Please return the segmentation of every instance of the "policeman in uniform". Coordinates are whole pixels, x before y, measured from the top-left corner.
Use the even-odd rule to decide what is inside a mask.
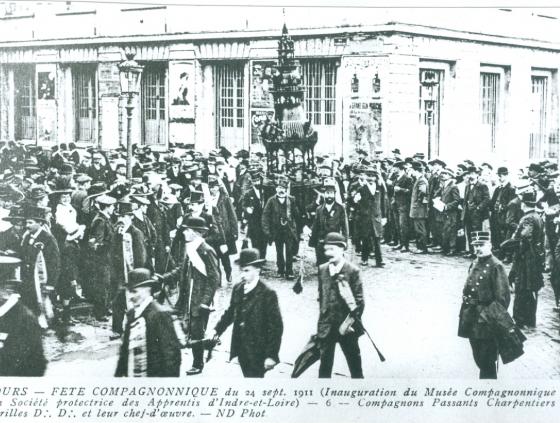
[[[472,349],[474,360],[480,370],[479,375],[480,379],[497,379],[497,366],[498,352],[497,341],[488,324],[479,319],[482,312],[495,301],[507,309],[510,302],[510,292],[508,278],[505,267],[502,262],[492,255],[492,246],[489,232],[483,231],[471,232],[471,242],[475,250],[476,258],[469,268],[467,280],[463,290],[463,301],[460,311],[458,336],[468,338]]]
[[[18,376],[22,377],[43,376],[46,369],[46,359],[44,355],[41,337],[41,330],[37,318],[20,300],[19,292],[22,284],[17,275],[21,260],[14,257],[0,256],[0,376]]]

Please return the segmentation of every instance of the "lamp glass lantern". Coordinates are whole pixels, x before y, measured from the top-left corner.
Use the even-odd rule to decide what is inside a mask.
[[[139,94],[140,90],[140,83],[143,66],[138,64],[134,59],[135,53],[127,53],[125,61],[118,65],[119,69],[121,92],[125,95],[130,95]]]

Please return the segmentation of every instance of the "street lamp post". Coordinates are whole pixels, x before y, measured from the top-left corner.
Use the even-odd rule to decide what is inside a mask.
[[[127,103],[126,107],[127,113],[127,155],[126,170],[128,179],[132,179],[132,140],[131,136],[132,114],[134,107],[134,96],[140,93],[140,82],[143,66],[139,65],[134,59],[135,54],[129,51],[126,55],[126,60],[118,65],[120,77],[121,93],[127,97]]]

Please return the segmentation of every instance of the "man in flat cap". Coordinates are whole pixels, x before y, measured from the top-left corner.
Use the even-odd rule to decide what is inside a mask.
[[[206,331],[209,315],[212,310],[213,299],[216,291],[220,285],[221,277],[217,255],[214,249],[205,242],[204,237],[209,229],[204,219],[199,217],[186,217],[181,226],[186,244],[185,248],[186,252],[183,262],[170,272],[166,273],[159,278],[163,284],[171,286],[178,285],[179,291],[179,297],[175,307],[182,317],[185,331],[192,341],[202,340]],[[193,359],[192,367],[187,371],[187,375],[196,375],[202,373],[204,365],[203,355],[204,351],[201,345],[192,347]]]
[[[152,296],[152,288],[158,282],[151,277],[151,271],[142,267],[130,271],[127,276],[127,298],[132,307],[126,317],[126,323],[115,376],[120,377],[178,377],[180,373],[181,359],[181,349],[170,314],[157,303]]]
[[[463,291],[463,302],[460,310],[458,336],[469,339],[475,362],[479,369],[479,379],[497,379],[498,344],[496,336],[487,322],[483,321],[480,317],[485,310],[495,302],[507,310],[510,300],[510,293],[507,273],[505,267],[497,258],[492,255],[492,246],[489,232],[478,231],[471,234],[470,238],[476,254],[476,260],[469,266],[468,276]]]
[[[241,282],[235,285],[232,291],[230,304],[216,325],[214,339],[218,339],[229,326],[233,324],[230,352],[230,360],[237,357],[244,377],[263,378],[266,371],[270,370],[279,363],[279,353],[283,329],[283,323],[276,293],[260,280],[260,270],[266,260],[260,258],[258,250],[254,248],[242,249],[238,260],[241,276]]]

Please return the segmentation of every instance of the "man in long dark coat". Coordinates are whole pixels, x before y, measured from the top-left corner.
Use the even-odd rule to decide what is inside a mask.
[[[265,259],[267,248],[267,240],[262,228],[262,217],[264,202],[263,195],[261,191],[262,175],[260,172],[251,172],[252,188],[244,194],[241,200],[241,207],[243,211],[243,218],[247,226],[247,236],[251,241],[251,246],[258,249],[261,257]]]
[[[385,204],[387,203],[386,195],[378,182],[380,177],[379,173],[371,168],[366,171],[366,184],[361,186],[354,198],[356,205],[355,223],[357,230],[356,236],[360,239],[362,266],[367,266],[370,253],[374,252],[376,267],[383,267],[384,265],[380,244],[380,239],[383,233],[383,228],[386,222]]]
[[[279,276],[289,279],[293,279],[293,259],[299,239],[297,231],[297,220],[299,213],[296,202],[294,197],[287,193],[289,184],[287,179],[280,179],[277,184],[276,189],[276,194],[269,198],[263,211],[262,220],[262,227],[269,243],[274,242],[275,244],[277,256],[277,267]]]
[[[470,245],[470,234],[475,231],[481,231],[485,220],[489,218],[489,214],[490,196],[488,186],[479,180],[479,172],[476,167],[472,166],[467,169],[468,175],[468,179],[464,196],[464,205],[462,217],[465,227],[465,231]],[[470,251],[466,255],[470,257],[474,255],[473,248],[469,247]]]
[[[496,250],[500,247],[501,243],[507,239],[507,212],[508,204],[516,197],[515,189],[507,179],[509,173],[507,167],[500,167],[497,169],[497,173],[499,180],[499,184],[494,191],[490,203],[490,209],[491,213],[490,224],[493,248]]]
[[[175,307],[182,317],[186,331],[192,341],[203,340],[212,306],[214,295],[220,284],[221,277],[217,255],[214,249],[205,242],[203,236],[208,230],[205,220],[201,218],[187,217],[182,225],[186,246],[186,253],[183,261],[173,270],[161,276],[161,283],[169,285],[176,281],[179,286],[179,298]],[[193,364],[191,369],[187,371],[187,375],[196,375],[202,372],[204,365],[203,355],[204,351],[200,344],[192,348],[193,356]]]
[[[545,258],[544,249],[544,225],[542,219],[535,210],[536,198],[536,192],[529,191],[522,194],[521,205],[524,214],[520,221],[517,229],[511,239],[519,243],[514,254],[512,267],[509,276],[510,282],[514,284],[515,294],[513,309],[513,317],[519,328],[526,326],[533,329],[536,325],[536,316],[538,296],[538,291],[544,286],[543,275]]]
[[[490,233],[481,231],[471,234],[472,245],[475,249],[477,258],[470,266],[467,279],[463,291],[463,302],[460,310],[458,336],[469,339],[474,359],[480,371],[479,375],[480,379],[497,379],[497,372],[498,347],[496,337],[487,323],[480,319],[480,314],[495,301],[507,310],[510,300],[510,291],[505,267],[492,253]]]
[[[409,252],[410,218],[411,194],[414,182],[410,176],[406,173],[405,164],[404,162],[397,162],[394,166],[398,169],[397,178],[395,181],[393,190],[394,194],[393,198],[394,204],[394,210],[396,210],[398,218],[399,238],[399,244],[394,249],[399,250],[402,252]]]
[[[24,214],[26,221],[26,232],[23,236],[20,254],[22,261],[22,279],[24,283],[22,291],[22,300],[31,310],[41,316],[47,311],[42,308],[43,300],[39,295],[47,295],[46,291],[52,291],[57,285],[61,269],[60,252],[56,240],[47,227],[47,219],[50,209],[30,206],[25,209]],[[42,317],[41,323],[45,328],[46,322]],[[41,255],[45,261],[40,260]]]
[[[410,211],[409,215],[414,225],[414,231],[416,234],[416,240],[417,252],[425,254],[428,253],[428,249],[427,245],[428,239],[427,229],[428,207],[429,198],[428,197],[429,191],[428,182],[424,174],[424,167],[422,163],[418,162],[412,162],[412,172],[416,180],[415,181],[412,190]]]
[[[221,334],[233,323],[233,327],[230,352],[230,360],[237,357],[244,377],[253,377],[262,378],[266,372],[279,363],[279,352],[283,330],[283,323],[276,293],[260,280],[260,268],[265,261],[259,257],[258,249],[251,248],[240,251],[239,264],[241,271],[241,282],[235,285],[233,289],[230,304],[216,325],[214,339],[218,339]]]
[[[90,281],[91,285],[90,290],[94,307],[94,315],[97,320],[102,321],[108,321],[109,307],[109,295],[111,283],[111,268],[114,239],[114,229],[111,220],[114,211],[116,200],[112,197],[104,194],[96,197],[96,205],[98,212],[92,221],[88,237],[88,244],[90,264]]]
[[[220,181],[212,174],[209,178],[208,185],[210,193],[210,203],[215,209],[218,215],[223,229],[227,247],[227,251],[223,252],[217,251],[219,257],[224,269],[227,281],[231,283],[231,278],[232,268],[229,256],[237,253],[236,241],[238,237],[238,223],[236,214],[233,205],[229,196],[224,188],[220,186]]]
[[[0,376],[24,377],[43,376],[45,372],[47,362],[43,350],[41,329],[38,323],[37,318],[22,302],[19,295],[23,283],[15,278],[16,268],[20,266],[21,261],[14,257],[0,256]]]
[[[133,210],[132,203],[125,201],[119,201],[115,213],[117,220],[113,243],[111,278],[112,319],[112,328],[114,333],[120,335],[123,331],[123,321],[126,311],[126,300],[125,296],[126,280],[129,272],[136,268],[144,267],[146,262],[147,257],[144,240],[143,233],[132,224]]]
[[[454,176],[450,170],[444,168],[439,175],[442,186],[440,201],[445,205],[443,209],[440,213],[442,223],[441,240],[442,253],[446,255],[452,255],[456,254],[456,243],[458,224],[457,225],[458,215],[458,208],[460,200],[460,195],[459,190],[453,178]]]
[[[151,296],[151,290],[156,281],[150,278],[150,270],[143,268],[138,268],[128,273],[127,293],[132,309],[127,313],[126,324],[115,375],[117,377],[178,377],[180,373],[181,359],[180,344],[178,340],[170,314],[161,307]]]

